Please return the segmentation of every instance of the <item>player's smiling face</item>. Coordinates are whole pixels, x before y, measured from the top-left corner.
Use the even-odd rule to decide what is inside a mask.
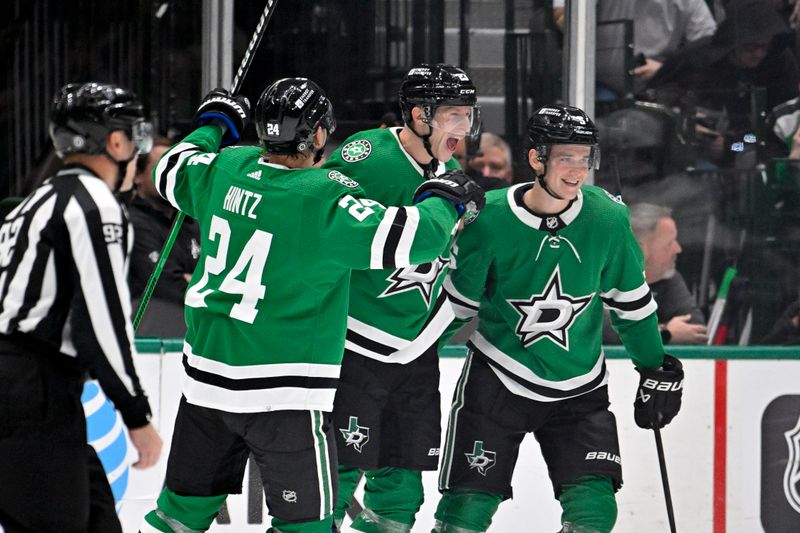
[[[587,177],[590,169],[590,163],[591,147],[586,145],[555,144],[551,146],[547,164],[547,172],[545,179],[552,192],[567,200],[571,200],[576,197],[581,186]]]
[[[431,128],[432,126],[430,141],[432,151],[437,160],[444,162],[448,161],[454,155],[458,142],[468,134],[472,126],[474,108],[470,106],[443,106],[437,108],[430,123]]]

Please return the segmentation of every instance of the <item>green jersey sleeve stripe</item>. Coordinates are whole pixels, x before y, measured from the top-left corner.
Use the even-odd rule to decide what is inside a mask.
[[[649,294],[650,292],[649,286],[645,283],[644,283],[635,289],[628,291],[624,291],[616,289],[612,289],[606,292],[601,292],[601,296],[604,300],[609,299],[622,303],[623,302],[631,302],[639,300]]]
[[[398,243],[394,262],[396,267],[405,267],[410,265],[411,248],[419,225],[420,216],[419,211],[416,207],[406,207],[405,210],[407,218],[404,227]]]
[[[154,179],[156,188],[162,197],[169,201],[176,209],[180,209],[175,196],[174,191],[177,179],[177,173],[185,160],[192,155],[199,152],[199,148],[195,145],[190,143],[182,142],[172,148],[162,156],[157,165]]]
[[[396,253],[407,219],[407,213],[405,208],[399,208],[394,210],[394,221],[388,231],[383,249],[383,268],[394,268]]]
[[[616,313],[619,318],[627,320],[639,321],[645,318],[657,310],[657,305],[651,294],[649,294],[637,302],[621,303],[602,299],[607,308]]]
[[[397,215],[398,208],[394,207],[388,207],[374,235],[371,247],[370,264],[370,269],[380,269],[384,268],[384,259],[386,243],[393,224]]]

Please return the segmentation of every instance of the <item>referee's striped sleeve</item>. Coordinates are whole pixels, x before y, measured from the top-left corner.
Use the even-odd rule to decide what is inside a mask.
[[[78,291],[70,308],[73,341],[79,355],[90,358],[90,366],[106,393],[120,411],[128,427],[138,427],[148,422],[149,409],[136,374],[133,358],[133,332],[130,320],[131,309],[129,292],[125,275],[128,242],[127,219],[103,182],[90,177],[81,177],[82,187],[77,187],[64,212],[77,280]]]

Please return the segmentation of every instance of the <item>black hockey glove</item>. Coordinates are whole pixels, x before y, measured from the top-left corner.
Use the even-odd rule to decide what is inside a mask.
[[[648,429],[656,427],[661,428],[668,424],[680,410],[683,385],[684,374],[681,362],[677,358],[665,354],[662,367],[658,369],[636,369],[640,375],[640,380],[634,404],[634,416],[636,424],[641,428]]]
[[[244,128],[248,124],[250,117],[250,102],[245,96],[233,96],[226,90],[219,87],[210,91],[205,97],[195,113],[193,128],[215,123],[224,127],[225,131],[222,140],[222,146],[227,146],[238,141]]]
[[[442,198],[452,203],[458,212],[459,217],[467,213],[473,220],[485,205],[484,190],[461,170],[451,170],[441,175],[428,179],[419,186],[414,194],[413,203],[417,203],[429,197],[434,196]]]

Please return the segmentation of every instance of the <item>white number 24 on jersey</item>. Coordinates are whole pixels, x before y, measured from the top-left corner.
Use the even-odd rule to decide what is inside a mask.
[[[230,295],[241,295],[241,300],[232,306],[230,313],[231,318],[252,324],[258,313],[255,305],[265,297],[265,287],[261,282],[272,239],[272,234],[259,230],[255,230],[232,267],[227,273],[217,289],[207,287],[212,274],[217,276],[225,272],[228,264],[228,251],[231,235],[229,221],[213,215],[209,235],[209,240],[218,244],[216,256],[206,256],[201,279],[187,290],[185,302],[187,306],[196,308],[207,307],[205,297],[216,290]],[[244,271],[244,281],[237,280]]]

